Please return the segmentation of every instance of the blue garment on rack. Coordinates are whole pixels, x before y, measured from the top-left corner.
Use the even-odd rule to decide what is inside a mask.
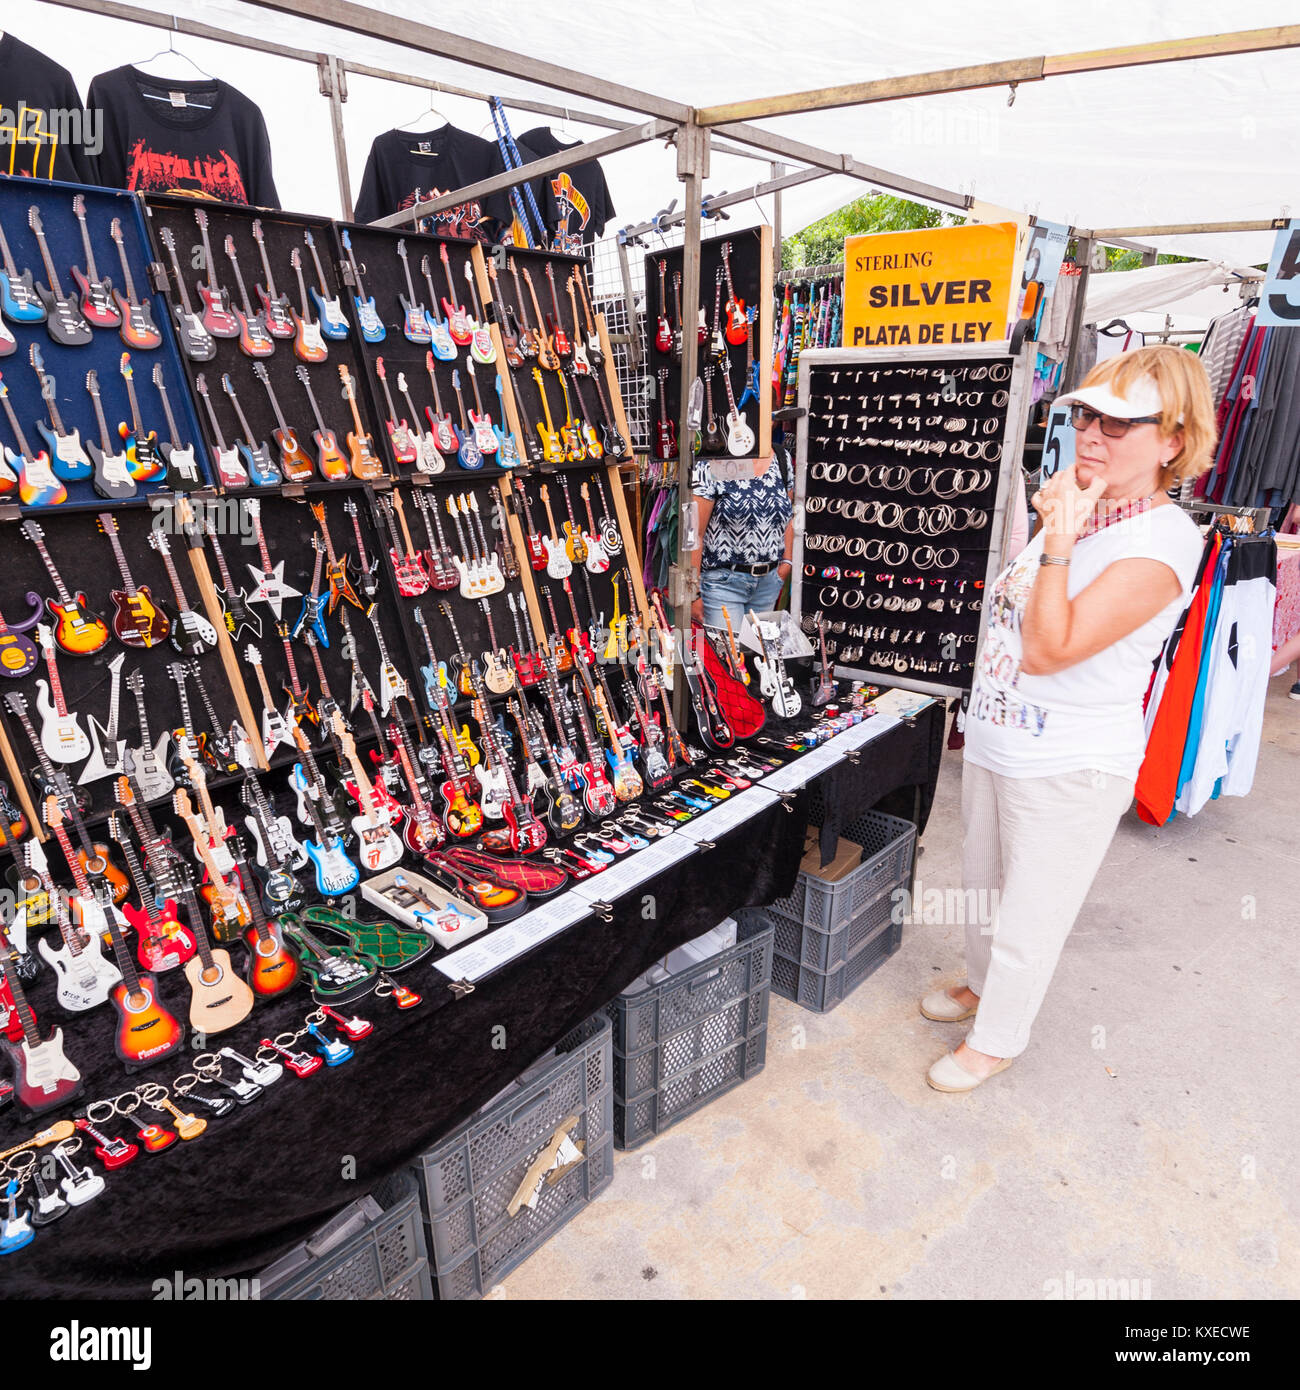
[[[1229,535],[1221,548],[1212,582],[1213,586],[1206,612],[1198,677],[1189,714],[1188,727],[1175,793],[1175,803],[1193,774],[1200,742],[1206,695],[1215,635],[1234,541]]]

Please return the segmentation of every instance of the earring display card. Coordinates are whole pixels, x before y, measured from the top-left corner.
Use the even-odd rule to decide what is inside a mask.
[[[484,256],[482,288],[490,301],[512,389],[525,462],[544,469],[617,461],[631,456],[625,431],[618,424],[622,412],[616,377],[610,369],[608,339],[601,334],[601,322],[592,309],[587,262],[583,259],[509,247],[501,256]]]
[[[0,466],[0,498],[31,513],[89,509],[138,501],[173,490],[191,491],[212,485],[165,301],[154,291],[149,272],[151,259],[138,200],[133,195],[32,179],[2,180],[0,186],[0,433],[6,462]]]
[[[700,431],[700,454],[736,458],[768,457],[771,452],[771,359],[773,296],[773,253],[770,227],[764,226],[701,242],[700,318],[692,333],[682,323],[681,294],[683,247],[651,253],[645,257],[646,310],[644,314],[646,367],[656,384],[650,419],[650,453],[665,462],[679,457],[680,369],[683,352],[689,353],[705,395]]]
[[[326,220],[158,195],[146,200],[159,263],[165,271],[171,304],[214,472],[223,490],[268,491],[290,483],[313,489],[351,481],[373,481],[388,476],[383,446],[377,439],[360,349],[362,320],[340,273],[332,224]]]
[[[800,357],[798,448],[796,487],[796,540],[792,611],[820,615],[832,626],[836,671],[933,693],[958,694],[971,686],[987,587],[1000,568],[1008,481],[1019,464],[1028,404],[1024,361],[998,344],[971,350],[919,350],[914,354],[833,349],[806,351]]]
[[[474,243],[357,225],[336,227],[342,263],[353,280],[352,289],[374,412],[383,423],[379,436],[386,463],[395,476],[421,473],[450,480],[495,477],[518,463],[518,442],[510,431],[501,398],[496,348],[484,317],[476,269],[479,253]]]

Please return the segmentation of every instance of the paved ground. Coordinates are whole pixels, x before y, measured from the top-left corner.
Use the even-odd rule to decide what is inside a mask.
[[[1109,1296],[1234,1299],[1300,1297],[1300,1112],[1295,1081],[1300,883],[1300,705],[1286,700],[1287,679],[1272,682],[1259,768],[1251,797],[1224,800],[1158,831],[1127,815],[1065,952],[1027,1054],[972,1096],[943,1096],[924,1085],[924,1071],[964,1030],[923,1020],[915,1004],[922,992],[962,978],[960,925],[909,927],[900,951],[835,1012],[819,1017],[773,997],[766,1070],[645,1148],[618,1157],[612,1187],[496,1290],[504,1298],[1023,1298]],[[958,886],[960,755],[946,754],[918,872],[927,886]]]

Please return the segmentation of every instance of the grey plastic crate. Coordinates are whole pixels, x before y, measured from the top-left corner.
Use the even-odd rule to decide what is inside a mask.
[[[910,884],[916,841],[916,828],[911,822],[869,810],[843,828],[841,837],[864,846],[864,862],[834,884],[801,869],[793,893],[768,905],[784,917],[825,935],[844,931],[855,917],[884,890]],[[826,969],[849,958],[841,943],[809,942],[812,958],[801,952],[799,958],[813,965],[822,953],[827,963],[816,968]]]
[[[771,917],[774,928],[774,948],[777,953],[821,973],[830,973],[854,957],[865,943],[874,937],[882,926],[894,916],[902,917],[908,908],[898,903],[896,894],[901,884],[885,883],[879,885],[875,898],[865,904],[846,926],[828,933],[789,917],[771,904],[765,910]]]
[[[519,1171],[521,1177],[539,1148],[549,1140],[557,1124],[571,1113],[582,1112],[611,1085],[609,1020],[602,1012],[581,1023],[557,1044],[556,1055],[545,1069],[527,1071],[528,1084],[498,1104],[480,1113],[415,1161],[426,1212],[430,1217],[460,1203],[469,1195],[481,1192],[487,1181],[526,1158]]]
[[[702,1059],[675,1075],[667,1077],[646,1095],[623,1104],[616,1100],[614,1110],[614,1136],[617,1147],[625,1150],[635,1148],[681,1121],[761,1071],[765,1064],[767,1029],[764,1025],[756,1033]],[[764,1020],[767,1015],[766,1003],[770,998],[770,990],[766,985],[762,991]]]
[[[901,944],[903,924],[886,918],[848,960],[829,972],[821,972],[778,951],[774,954],[771,989],[777,994],[815,1012],[827,1012],[834,1008],[898,950]]]
[[[613,1135],[609,1132],[602,1141],[587,1150],[585,1159],[551,1186],[544,1185],[534,1210],[523,1209],[513,1218],[506,1216],[480,1237],[479,1244],[455,1264],[445,1265],[435,1261],[434,1281],[438,1300],[463,1301],[481,1298],[591,1203],[612,1182],[614,1155]]]
[[[289,1276],[264,1282],[259,1293],[262,1300],[377,1300],[396,1301],[427,1300],[433,1297],[416,1183],[409,1171],[402,1171],[379,1184],[372,1194],[384,1209],[380,1217],[369,1219],[363,1229],[319,1256],[310,1256],[311,1239],[304,1243],[309,1263],[297,1266]]]
[[[420,1187],[432,1269],[439,1299],[478,1298],[582,1209],[612,1179],[612,1052],[609,1019],[601,1013],[579,1025],[557,1045],[555,1057],[525,1073],[526,1083],[474,1117],[413,1165]],[[538,1153],[569,1114],[578,1116],[569,1137],[584,1141],[584,1160],[553,1185],[544,1186],[535,1208],[509,1216],[506,1208]]]
[[[721,952],[647,990],[617,998],[605,1008],[614,1023],[614,1128],[616,1145],[623,1149],[635,1148],[754,1075],[764,1066],[773,939],[769,925]],[[622,1038],[634,1044],[625,1051],[617,1045]]]

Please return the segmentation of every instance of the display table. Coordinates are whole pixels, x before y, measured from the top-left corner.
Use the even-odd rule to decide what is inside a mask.
[[[615,903],[611,921],[590,917],[513,962],[457,1000],[438,973],[417,965],[402,981],[425,995],[422,1006],[400,1013],[390,999],[365,998],[352,1010],[376,1025],[348,1062],[301,1079],[287,1072],[261,1098],[211,1122],[206,1134],[108,1175],[108,1190],[86,1207],[73,1211],[0,1267],[0,1295],[10,1298],[151,1297],[155,1279],[251,1276],[389,1173],[431,1147],[667,951],[705,932],[737,907],[764,903],[792,891],[811,807],[818,801],[840,819],[902,787],[929,807],[942,746],[944,707],[937,703],[867,744],[856,763],[840,763],[784,804],[779,803]],[[97,1098],[123,1090],[121,1071],[111,1053],[111,1010],[101,1009],[79,1026],[72,1053],[86,1076],[86,1097]],[[218,1039],[250,1055],[261,1037],[300,1027],[312,1001],[302,989],[285,1002],[259,1007],[254,1019]],[[10,1144],[38,1129],[5,1117],[3,1132]],[[164,1065],[138,1079],[169,1081],[182,1068]],[[55,1013],[42,984],[33,1001],[51,1022]],[[133,1138],[129,1124],[114,1119],[105,1131]]]

